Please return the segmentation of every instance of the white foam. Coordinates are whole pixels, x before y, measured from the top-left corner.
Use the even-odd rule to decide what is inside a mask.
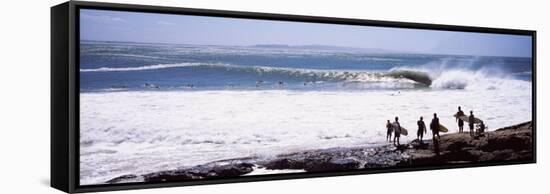
[[[407,66],[401,66],[390,69],[390,72],[403,70],[406,71],[411,71],[427,73],[430,77],[432,81],[431,88],[438,89],[456,89],[477,90],[478,92],[482,92],[486,90],[490,90],[501,89],[508,90],[512,88],[523,90],[526,86],[530,87],[530,83],[522,80],[517,80],[509,75],[517,75],[519,74],[505,73],[500,69],[494,68],[489,68],[471,69],[474,63],[478,61],[477,57],[472,59],[467,59],[460,65],[455,65],[451,68],[448,64],[448,60],[444,60],[441,62],[434,62],[427,64],[413,67]],[[525,71],[528,73],[531,71]]]
[[[458,89],[475,90],[479,92],[483,92],[487,90],[511,90],[509,89],[518,90],[524,90],[526,86],[530,88],[530,84],[524,84],[528,82],[525,81],[513,79],[495,72],[491,72],[484,69],[477,70],[475,71],[459,69],[455,69],[453,70],[449,70],[438,74],[436,79],[434,79],[431,86],[432,88],[449,89]]]
[[[146,70],[163,69],[167,68],[184,67],[194,66],[203,65],[200,63],[178,63],[174,64],[162,64],[150,65],[134,67],[103,67],[92,69],[80,69],[80,72],[108,72],[127,71],[141,71]]]
[[[333,92],[277,91],[181,91],[143,92],[133,91],[94,93],[82,93],[80,97],[81,177],[81,184],[92,184],[102,182],[121,174],[138,174],[200,164],[216,160],[248,156],[271,156],[275,154],[309,149],[360,145],[383,142],[385,138],[385,121],[399,115],[402,126],[409,129],[411,135],[402,138],[403,142],[413,140],[416,128],[416,122],[419,116],[423,116],[428,123],[433,112],[437,112],[442,123],[453,132],[458,131],[453,116],[459,104],[465,111],[474,110],[475,115],[485,121],[490,130],[531,120],[531,83],[518,81],[516,85],[498,86],[503,89],[486,90],[482,92],[478,90],[402,90],[399,95],[392,95],[392,91]]]

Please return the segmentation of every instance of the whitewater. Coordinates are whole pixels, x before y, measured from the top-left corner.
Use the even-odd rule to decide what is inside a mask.
[[[409,129],[411,135],[402,137],[402,142],[410,141],[415,138],[416,122],[421,115],[428,123],[434,113],[438,113],[441,122],[453,132],[457,131],[456,122],[452,116],[459,105],[466,111],[473,110],[475,115],[485,121],[490,130],[531,120],[531,86],[529,82],[514,80],[494,79],[484,83],[479,80],[470,80],[473,85],[460,90],[430,88],[421,90],[388,91],[384,90],[362,91],[299,91],[277,90],[243,91],[135,91],[84,93],[80,95],[81,101],[88,102],[80,105],[81,139],[81,184],[97,184],[122,174],[138,174],[200,164],[217,160],[248,156],[269,157],[276,154],[316,148],[343,147],[384,143],[385,135],[384,123],[398,115],[403,126]],[[437,79],[434,84],[440,84]]]

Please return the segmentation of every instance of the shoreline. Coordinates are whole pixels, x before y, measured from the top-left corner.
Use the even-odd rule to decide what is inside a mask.
[[[453,133],[443,134],[439,140],[439,154],[435,154],[432,140],[425,140],[422,144],[415,140],[411,142],[397,146],[392,145],[344,147],[338,147],[323,149],[315,149],[276,155],[274,158],[264,159],[253,157],[245,157],[216,161],[188,168],[155,172],[141,175],[129,174],[116,177],[105,182],[107,184],[137,182],[153,182],[180,181],[200,179],[213,179],[266,174],[312,172],[341,171],[363,169],[375,169],[423,166],[447,164],[462,164],[480,162],[491,162],[525,160],[533,159],[532,140],[532,122],[528,121],[523,123],[501,128],[494,131],[487,132],[482,135],[473,137],[466,133]]]

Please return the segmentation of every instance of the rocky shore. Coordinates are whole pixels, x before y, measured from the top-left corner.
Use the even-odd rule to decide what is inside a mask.
[[[313,150],[284,154],[269,159],[252,157],[248,158],[239,158],[213,162],[192,167],[139,175],[131,174],[120,176],[107,181],[107,184],[131,182],[152,182],[175,181],[234,177],[248,174],[259,168],[270,170],[302,170],[306,172],[339,171],[362,169],[373,169],[399,167],[407,167],[480,162],[521,161],[533,160],[532,139],[532,126],[530,121],[520,124],[499,129],[472,137],[469,133],[455,133],[441,135],[439,142],[439,154],[434,151],[434,144],[431,140],[422,142],[415,141],[398,146],[388,145],[345,148],[336,148]]]

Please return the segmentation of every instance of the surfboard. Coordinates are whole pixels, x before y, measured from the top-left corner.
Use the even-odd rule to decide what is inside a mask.
[[[403,135],[407,136],[408,134],[408,130],[402,127],[401,128],[401,135]]]
[[[444,126],[441,124],[439,126],[439,131],[442,132],[448,132],[448,129]]]
[[[469,122],[469,116],[460,116],[459,119],[465,122]],[[474,123],[481,123],[482,121],[481,119],[477,118],[474,117]]]
[[[407,136],[408,134],[408,130],[401,126],[400,128],[401,130],[400,134],[403,135]],[[392,123],[392,125],[394,128],[395,129],[397,127],[395,123]]]

